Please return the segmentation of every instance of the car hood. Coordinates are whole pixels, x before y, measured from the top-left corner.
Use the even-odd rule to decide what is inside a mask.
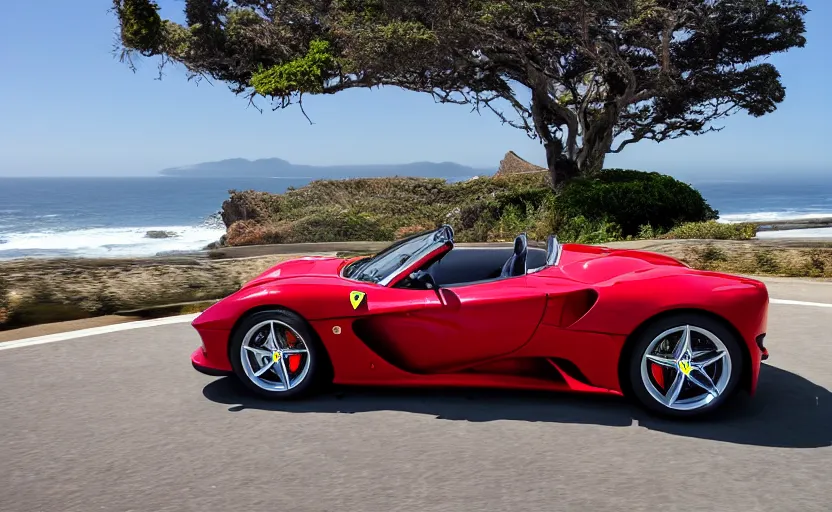
[[[571,279],[585,283],[599,283],[628,274],[653,270],[661,268],[675,267],[681,269],[688,269],[687,265],[677,259],[661,254],[637,250],[615,249],[604,247],[575,244],[567,244],[563,246],[560,261],[560,266],[562,273]]]
[[[285,261],[278,263],[256,277],[244,285],[243,289],[279,280],[295,277],[333,277],[338,276],[340,271],[346,260],[342,258],[319,256],[309,256]]]

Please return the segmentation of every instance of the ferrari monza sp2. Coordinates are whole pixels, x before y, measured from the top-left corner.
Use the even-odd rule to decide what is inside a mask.
[[[193,322],[203,344],[192,353],[192,366],[209,375],[233,374],[255,394],[276,399],[308,396],[323,385],[491,387],[616,394],[628,396],[658,414],[694,417],[717,409],[739,390],[754,394],[762,361],[769,356],[764,346],[769,298],[764,283],[742,277],[692,269],[674,258],[654,253],[561,243],[551,236],[545,246],[533,247],[521,233],[512,246],[455,246],[450,225],[395,242],[372,257],[305,257],[279,263],[200,314]]]

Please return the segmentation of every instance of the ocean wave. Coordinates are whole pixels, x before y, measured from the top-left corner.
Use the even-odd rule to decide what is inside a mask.
[[[3,233],[4,242],[0,247],[0,259],[28,256],[118,257],[136,257],[151,256],[161,252],[201,250],[207,244],[217,241],[225,232],[224,227],[205,225],[201,226],[156,226],[82,229],[66,231],[48,231],[24,233]],[[149,231],[162,231],[174,233],[172,238],[148,238],[144,235]]]
[[[832,218],[832,211],[823,211],[808,213],[804,211],[798,211],[793,210],[789,211],[777,211],[765,212],[743,213],[721,215],[718,220],[725,223],[752,222],[768,222],[790,220],[817,219],[818,218]]]

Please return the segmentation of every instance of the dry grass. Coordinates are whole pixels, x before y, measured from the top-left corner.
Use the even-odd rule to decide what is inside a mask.
[[[0,263],[0,329],[79,319],[164,306],[167,314],[200,312],[213,301],[236,291],[241,285],[280,261],[300,256],[300,254],[268,254],[249,257],[222,259],[196,258],[157,258],[118,260],[105,259],[15,260]],[[824,278],[832,278],[832,244],[796,245],[780,242],[717,240],[655,240],[637,242],[640,249],[666,254],[686,262],[694,268],[740,274]],[[371,250],[358,249],[341,251],[340,256],[368,254]],[[315,253],[321,254],[322,247],[317,247]]]
[[[486,240],[503,210],[510,203],[515,202],[524,207],[530,193],[539,204],[541,197],[551,195],[544,175],[521,175],[501,177],[482,177],[464,182],[448,183],[443,179],[398,177],[339,180],[317,180],[301,188],[290,190],[283,194],[271,194],[254,191],[232,191],[231,196],[223,205],[223,217],[228,227],[225,243],[231,246],[263,244],[350,241],[390,241],[422,229],[431,229],[446,222],[457,226],[457,239],[473,241]],[[546,212],[524,212],[515,212],[525,222],[530,213],[542,215]],[[479,218],[481,226],[473,226]]]
[[[774,242],[720,240],[659,242],[647,247],[647,250],[663,253],[681,260],[695,268],[729,273],[793,277],[832,278],[832,244],[825,246],[821,244],[810,247],[791,246]]]
[[[4,276],[6,292],[3,298],[6,303],[0,322],[0,329],[84,318],[168,304],[215,300],[234,292],[243,284],[276,263],[293,255],[270,255],[252,258],[219,260],[188,258],[155,258],[128,260],[84,259],[48,260],[16,260],[0,263],[0,273]],[[183,311],[192,312],[196,305],[183,306]]]

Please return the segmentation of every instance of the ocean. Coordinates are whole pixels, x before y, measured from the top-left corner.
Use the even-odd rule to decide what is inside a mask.
[[[253,189],[277,193],[284,192],[289,186],[300,187],[310,180],[302,178],[205,178],[145,177],[139,178],[0,178],[0,259],[31,257],[139,257],[168,252],[198,250],[222,237],[225,228],[217,214],[230,189]],[[832,217],[832,180],[816,179],[792,182],[692,182],[712,206],[720,211],[720,220],[728,222],[751,220],[765,221],[819,217]],[[832,237],[832,227],[793,232],[768,232],[761,236],[789,236]],[[168,231],[176,233],[175,237],[158,239],[145,237],[148,231]]]

